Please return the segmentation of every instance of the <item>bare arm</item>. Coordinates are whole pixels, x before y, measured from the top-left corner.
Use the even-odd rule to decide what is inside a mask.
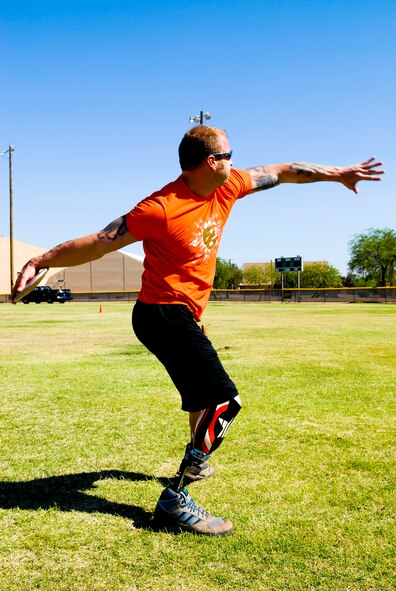
[[[99,232],[65,242],[54,247],[50,250],[38,256],[31,259],[25,264],[20,273],[13,289],[11,299],[24,288],[27,282],[34,277],[39,269],[49,267],[66,267],[78,265],[101,258],[106,254],[121,248],[136,241],[129,231],[126,224],[126,217],[125,215],[112,222]]]
[[[383,165],[381,162],[377,162],[374,157],[364,162],[354,165],[343,167],[326,166],[305,162],[297,162],[275,165],[259,166],[247,169],[250,173],[252,178],[252,192],[255,192],[271,188],[281,183],[310,183],[322,181],[326,181],[339,182],[354,192],[358,194],[357,182],[362,180],[371,181],[379,181],[384,171],[377,168]]]

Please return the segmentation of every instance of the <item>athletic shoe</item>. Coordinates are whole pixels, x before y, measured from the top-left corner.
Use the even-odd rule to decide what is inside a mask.
[[[198,534],[209,535],[225,535],[231,533],[233,527],[231,522],[211,515],[195,503],[185,488],[176,492],[167,487],[162,493],[157,504],[154,515],[154,523],[156,527],[169,531],[176,532],[186,531]]]
[[[184,477],[190,481],[197,481],[211,476],[214,474],[214,470],[212,466],[210,466],[207,460],[210,458],[210,455],[206,455],[198,450],[192,450],[191,444],[187,444],[184,457],[179,467],[177,474],[177,476],[181,476],[185,472]]]

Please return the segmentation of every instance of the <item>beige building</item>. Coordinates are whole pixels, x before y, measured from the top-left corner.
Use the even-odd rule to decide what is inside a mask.
[[[97,260],[79,266],[64,268],[51,268],[41,283],[53,287],[62,287],[70,289],[75,293],[90,293],[136,291],[140,290],[141,284],[141,277],[143,270],[143,257],[122,251],[114,251]],[[10,295],[10,259],[9,238],[0,237],[0,295]],[[14,240],[14,272],[19,271],[27,260],[44,252],[46,249]]]

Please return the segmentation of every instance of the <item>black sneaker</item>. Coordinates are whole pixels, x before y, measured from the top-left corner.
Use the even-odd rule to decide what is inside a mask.
[[[180,476],[184,473],[185,478],[190,481],[197,481],[212,476],[214,473],[214,469],[207,461],[210,457],[210,455],[206,455],[198,450],[192,450],[191,444],[187,444],[184,457],[179,467],[177,474],[177,476]],[[194,458],[190,458],[192,454]]]
[[[162,493],[157,504],[154,515],[154,523],[156,527],[174,532],[187,531],[198,534],[209,535],[225,535],[231,533],[233,527],[231,522],[218,517],[213,516],[194,503],[188,492],[185,488],[177,492],[167,487]]]

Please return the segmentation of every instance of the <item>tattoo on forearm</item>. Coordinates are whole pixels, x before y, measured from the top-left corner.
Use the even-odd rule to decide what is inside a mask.
[[[126,222],[126,217],[125,215],[112,222],[101,231],[97,235],[100,240],[104,240],[113,241],[122,236],[126,234],[128,230]]]
[[[246,169],[254,173],[254,181],[256,185],[254,189],[252,189],[252,193],[263,190],[269,189],[277,186],[280,182],[278,177],[274,175],[269,173],[268,168],[264,166],[259,166],[255,167]]]
[[[56,256],[63,249],[68,247],[72,242],[71,240],[59,244],[58,245],[53,247],[48,251],[42,254],[32,258],[30,261],[31,261],[33,265],[38,265],[44,261],[45,262],[46,261],[54,255]]]
[[[289,167],[290,169],[295,171],[297,176],[302,176],[303,178],[298,182],[307,183],[312,182],[316,182],[321,179],[312,178],[314,174],[322,174],[327,175],[329,172],[329,168],[327,167],[307,162],[292,162]]]
[[[70,240],[56,246],[49,250],[49,253],[57,253],[58,251],[67,247],[72,243],[72,240]]]

